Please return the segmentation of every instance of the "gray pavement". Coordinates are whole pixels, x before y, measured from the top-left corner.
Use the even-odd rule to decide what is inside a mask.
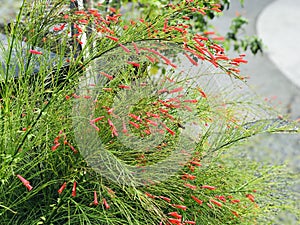
[[[280,109],[283,114],[289,114],[291,119],[300,119],[300,58],[299,54],[300,50],[300,0],[245,0],[245,6],[243,9],[238,0],[232,1],[230,10],[225,12],[221,20],[215,20],[215,25],[221,34],[225,34],[229,27],[231,19],[235,17],[237,12],[248,19],[249,23],[242,35],[257,35],[262,39],[266,47],[263,54],[258,54],[255,56],[248,52],[246,57],[249,63],[242,67],[242,72],[250,77],[248,82],[255,92],[264,98],[273,99],[273,105]],[[259,161],[262,163],[280,164],[285,163],[288,169],[300,174],[300,134],[265,134],[251,139],[248,147],[242,151],[251,158]],[[287,225],[299,224],[299,218],[290,220],[285,214],[280,219],[280,224]],[[286,187],[300,192],[300,177],[299,175],[295,185],[291,187]],[[229,54],[236,54],[232,52]]]
[[[267,46],[266,52],[271,61],[276,65],[281,72],[285,75],[295,84],[300,88],[300,58],[299,54],[300,50],[300,45],[298,44],[300,32],[300,12],[300,0],[277,0],[268,5],[262,12],[259,16],[257,22],[257,32],[259,36],[263,39]]]
[[[294,48],[289,47],[290,32],[289,30],[290,26],[289,22],[294,19],[282,19],[279,13],[284,4],[292,8],[295,4],[299,6],[300,0],[245,0],[245,5],[243,9],[238,0],[231,2],[230,10],[224,12],[224,16],[222,16],[222,20],[215,20],[214,24],[216,25],[217,31],[224,35],[230,25],[231,19],[235,17],[237,12],[248,19],[249,23],[245,28],[243,35],[257,35],[263,39],[266,48],[263,54],[258,54],[254,56],[248,51],[246,59],[250,62],[242,67],[242,72],[250,77],[248,83],[256,92],[264,98],[273,99],[273,104],[280,108],[283,113],[289,113],[292,119],[296,119],[300,118],[300,88],[292,77],[288,71],[295,71],[294,66],[299,71],[300,65],[298,53]],[[293,67],[288,70],[282,66],[280,59],[290,62]],[[278,40],[277,38],[283,31],[287,34],[285,39],[282,39],[281,45],[277,45]],[[292,44],[297,45],[297,36],[294,35]],[[278,29],[271,30],[272,20]],[[294,33],[298,32],[300,35],[300,29],[295,28]],[[294,73],[293,76],[299,79],[300,75]],[[291,12],[290,17],[295,16]],[[276,56],[274,56],[273,52],[276,52]],[[278,61],[273,61],[275,57]],[[299,16],[295,15],[296,20]],[[287,16],[287,12],[283,15]],[[285,48],[285,51],[280,51]],[[287,44],[284,48],[285,42]]]

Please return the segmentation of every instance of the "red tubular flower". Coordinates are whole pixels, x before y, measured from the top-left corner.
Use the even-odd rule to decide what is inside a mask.
[[[51,150],[54,151],[60,146],[60,143],[57,143],[51,147]]]
[[[133,45],[137,55],[138,54],[140,53],[140,52],[136,44],[137,43],[132,42]]]
[[[140,125],[131,121],[129,121],[129,125],[130,124],[136,128],[139,129],[140,127]]]
[[[192,195],[193,196],[191,196],[193,200],[194,200],[200,205],[202,205],[203,201]]]
[[[53,31],[59,31],[63,30],[66,24],[62,24],[62,25],[57,27],[53,27]]]
[[[198,66],[198,63],[191,57],[186,53],[184,53],[184,54],[193,65]]]
[[[151,63],[155,63],[157,60],[154,58],[147,55],[144,57],[148,58]]]
[[[77,10],[79,11],[75,11],[74,14],[77,15],[86,15],[86,12],[83,10]]]
[[[182,205],[180,205],[172,204],[173,207],[184,210],[184,211],[188,208],[186,206]]]
[[[239,214],[235,211],[231,211],[233,212],[231,213],[237,217],[239,217]]]
[[[62,186],[59,188],[58,193],[61,194],[66,187],[67,183],[65,181]]]
[[[128,116],[129,116],[135,120],[137,121],[141,121],[141,120],[140,116],[134,115],[136,114],[129,113]]]
[[[68,141],[67,144],[73,152],[75,154],[79,153],[78,152]]]
[[[196,99],[186,99],[188,100],[184,100],[184,102],[193,103],[197,103],[199,101]]]
[[[104,72],[100,72],[100,74],[104,76],[110,80],[114,79],[112,78],[114,77]]]
[[[225,196],[221,195],[222,196],[215,196],[215,197],[223,202],[226,202],[226,200]]]
[[[195,225],[197,223],[194,221],[184,221],[184,224],[190,224]]]
[[[167,214],[178,219],[181,219],[183,217],[176,212],[171,212]]]
[[[170,200],[172,199],[162,196],[160,196],[158,197],[168,202],[172,201]]]
[[[211,190],[215,190],[216,188],[217,187],[207,185],[203,185],[202,188]]]
[[[246,63],[244,64],[248,63],[248,61],[240,57],[238,58],[234,58],[232,61],[236,63]]]
[[[120,84],[120,85],[117,86],[120,88],[130,90],[132,88],[130,86]]]
[[[183,91],[183,87],[179,87],[174,89],[169,91],[169,93],[174,93]]]
[[[98,202],[97,193],[98,192],[94,191],[94,199],[93,203],[96,207],[98,204]]]
[[[200,93],[203,98],[207,98],[207,96],[203,90],[201,88],[197,88],[197,89]]]
[[[196,190],[197,188],[198,187],[190,184],[186,183],[183,185],[193,190]]]
[[[24,178],[20,175],[18,174],[17,176],[21,181],[23,184],[28,190],[29,191],[31,191],[33,187],[31,186],[29,181]]]
[[[154,126],[158,126],[159,125],[155,122],[149,119],[145,119],[146,122]]]
[[[188,180],[192,180],[196,179],[196,176],[194,175],[188,174],[184,174],[182,177],[183,180],[190,179]]]
[[[84,24],[85,24],[85,25],[89,23],[89,21],[85,19],[80,19],[76,21],[79,23]]]
[[[135,67],[140,67],[140,64],[135,62],[129,61],[127,63]]]
[[[203,165],[199,162],[195,161],[191,161],[191,164],[197,166],[201,166]]]
[[[110,207],[107,202],[105,198],[103,198],[103,203],[106,209],[109,209]]]
[[[171,224],[175,224],[179,225],[182,224],[181,221],[181,219],[179,219],[169,218],[168,220]]]
[[[30,51],[29,49],[30,53],[40,55],[42,54],[42,52],[35,50],[31,49]]]
[[[238,199],[233,199],[232,198],[231,203],[236,204],[234,203],[239,203],[241,201]]]
[[[222,206],[222,203],[217,201],[213,199],[210,199],[209,201],[214,204],[220,207]]]
[[[116,42],[118,42],[119,38],[108,35],[106,35],[106,37]]]
[[[246,196],[251,202],[255,202],[255,199],[253,195],[251,194],[247,194]]]
[[[164,128],[173,136],[175,135],[175,132],[169,128],[167,127]]]
[[[75,197],[76,195],[76,188],[77,184],[76,181],[74,181],[72,191],[72,196]]]
[[[117,10],[115,8],[111,7],[109,9],[112,13],[116,13]]]
[[[119,43],[119,45],[125,52],[130,53],[131,51],[125,46]]]
[[[91,123],[95,123],[103,119],[104,117],[105,116],[101,116],[99,117],[98,117],[92,120],[90,120]]]
[[[155,199],[155,196],[147,192],[145,193],[147,197],[154,199]]]

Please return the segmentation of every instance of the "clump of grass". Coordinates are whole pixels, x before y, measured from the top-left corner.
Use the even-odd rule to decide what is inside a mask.
[[[282,192],[278,187],[289,179],[278,179],[287,175],[286,171],[272,167],[263,167],[254,162],[236,157],[229,149],[257,134],[265,132],[297,132],[295,124],[277,118],[277,113],[249,93],[237,93],[237,87],[246,86],[237,66],[246,62],[241,56],[231,59],[223,54],[223,48],[203,35],[190,34],[184,27],[171,24],[186,8],[202,7],[201,1],[187,2],[175,7],[170,7],[169,12],[151,21],[122,21],[117,13],[106,17],[97,10],[66,10],[68,4],[64,1],[53,1],[54,6],[49,10],[42,0],[30,5],[24,2],[16,22],[7,36],[9,45],[2,47],[4,63],[1,72],[1,112],[0,116],[1,148],[0,224],[255,224],[266,217],[266,212],[276,213],[279,208],[291,203],[278,197]],[[269,195],[270,186],[274,186],[274,196]],[[84,33],[89,37],[82,43]],[[277,204],[275,212],[270,204]],[[217,6],[209,4],[207,10]]]

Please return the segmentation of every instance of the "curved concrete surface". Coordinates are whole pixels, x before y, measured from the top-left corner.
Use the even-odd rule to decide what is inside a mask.
[[[300,88],[300,43],[299,45],[300,37],[300,0],[277,0],[267,6],[258,17],[257,24],[257,28],[258,36],[260,36],[267,47],[266,53],[267,53],[269,57],[278,68],[285,75],[295,84]]]

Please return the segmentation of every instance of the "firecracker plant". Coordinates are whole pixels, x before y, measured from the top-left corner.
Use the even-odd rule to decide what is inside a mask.
[[[0,161],[0,224],[110,224],[114,225],[134,224],[274,224],[278,213],[287,212],[299,218],[296,202],[298,196],[286,187],[295,182],[296,176],[281,166],[262,165],[239,155],[246,148],[248,138],[267,132],[298,132],[297,124],[282,116],[247,87],[246,78],[240,71],[239,66],[247,63],[244,53],[233,57],[227,55],[223,45],[224,38],[209,30],[197,29],[191,19],[220,14],[225,7],[218,0],[212,1],[186,0],[165,4],[161,14],[143,14],[137,19],[128,19],[128,14],[123,18],[119,9],[98,3],[92,8],[84,7],[72,0],[36,1],[24,1],[16,21],[5,28],[6,41],[1,42],[0,93]]]

